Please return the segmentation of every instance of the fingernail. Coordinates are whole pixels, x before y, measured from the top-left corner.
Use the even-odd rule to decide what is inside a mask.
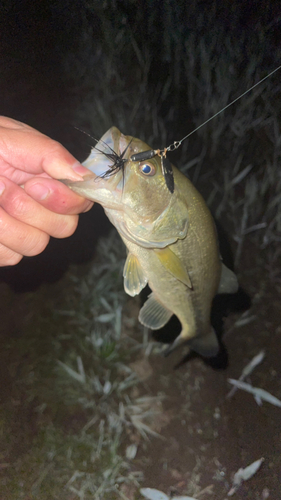
[[[35,199],[41,201],[47,198],[47,197],[50,193],[51,192],[49,188],[42,184],[37,183],[28,187],[28,194],[32,196]]]
[[[81,164],[77,162],[77,163],[73,165],[72,169],[77,173],[82,176],[90,173],[90,171],[82,165]]]
[[[84,167],[77,161],[70,164],[66,162],[55,159],[48,164],[48,169],[47,173],[52,177],[56,179],[67,179],[73,181],[78,181],[83,180],[83,176],[79,173],[80,171],[84,172]]]
[[[0,196],[2,194],[5,189],[6,186],[5,185],[1,180],[0,183]]]

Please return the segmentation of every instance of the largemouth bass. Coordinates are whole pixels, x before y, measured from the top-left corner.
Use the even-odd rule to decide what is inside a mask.
[[[116,127],[112,127],[101,139],[83,164],[91,172],[80,182],[63,181],[75,192],[102,205],[106,214],[119,233],[127,248],[128,253],[123,272],[125,291],[132,296],[137,295],[148,284],[152,292],[140,311],[139,322],[153,330],[159,329],[167,323],[173,314],[177,315],[182,327],[181,332],[169,350],[183,343],[187,343],[191,349],[206,357],[217,355],[219,347],[216,335],[210,323],[212,300],[217,293],[236,293],[238,286],[236,276],[232,271],[225,267],[220,258],[216,229],[212,216],[203,198],[188,179],[176,167],[171,166],[175,189],[171,192],[167,187],[161,167],[161,158],[157,156],[147,161],[132,161],[131,156],[150,149],[143,141],[129,136],[124,136]]]

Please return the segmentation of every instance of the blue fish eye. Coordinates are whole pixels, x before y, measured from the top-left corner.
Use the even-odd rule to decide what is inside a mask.
[[[145,174],[149,174],[151,171],[151,167],[148,165],[146,164],[142,166],[142,172]]]
[[[149,164],[145,163],[140,165],[140,171],[145,175],[149,176],[154,175],[155,171],[155,167]]]

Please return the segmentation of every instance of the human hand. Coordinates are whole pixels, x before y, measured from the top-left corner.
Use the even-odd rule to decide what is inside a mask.
[[[0,266],[14,265],[18,263],[23,256],[32,256],[41,253],[47,245],[51,236],[58,238],[64,238],[72,235],[77,226],[79,213],[87,211],[92,207],[93,203],[76,194],[56,179],[69,179],[75,181],[83,180],[82,176],[88,172],[62,145],[25,124],[6,117],[0,117]]]

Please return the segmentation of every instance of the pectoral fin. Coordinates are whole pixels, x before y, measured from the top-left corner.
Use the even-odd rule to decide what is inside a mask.
[[[126,293],[132,296],[138,295],[142,289],[146,286],[148,280],[147,279],[141,267],[137,258],[133,254],[129,253],[126,260],[123,272],[124,282],[124,288]]]
[[[168,322],[171,317],[173,313],[164,307],[155,297],[153,293],[152,293],[141,309],[139,315],[139,321],[145,326],[154,330],[160,329]]]
[[[162,249],[154,249],[154,252],[162,264],[166,269],[169,272],[177,279],[183,283],[190,288],[192,288],[192,284],[189,275],[181,261],[169,247]]]
[[[217,292],[218,294],[231,293],[235,293],[238,291],[238,287],[239,287],[237,278],[233,271],[232,271],[228,268],[222,263],[222,269],[220,282],[219,287]]]

